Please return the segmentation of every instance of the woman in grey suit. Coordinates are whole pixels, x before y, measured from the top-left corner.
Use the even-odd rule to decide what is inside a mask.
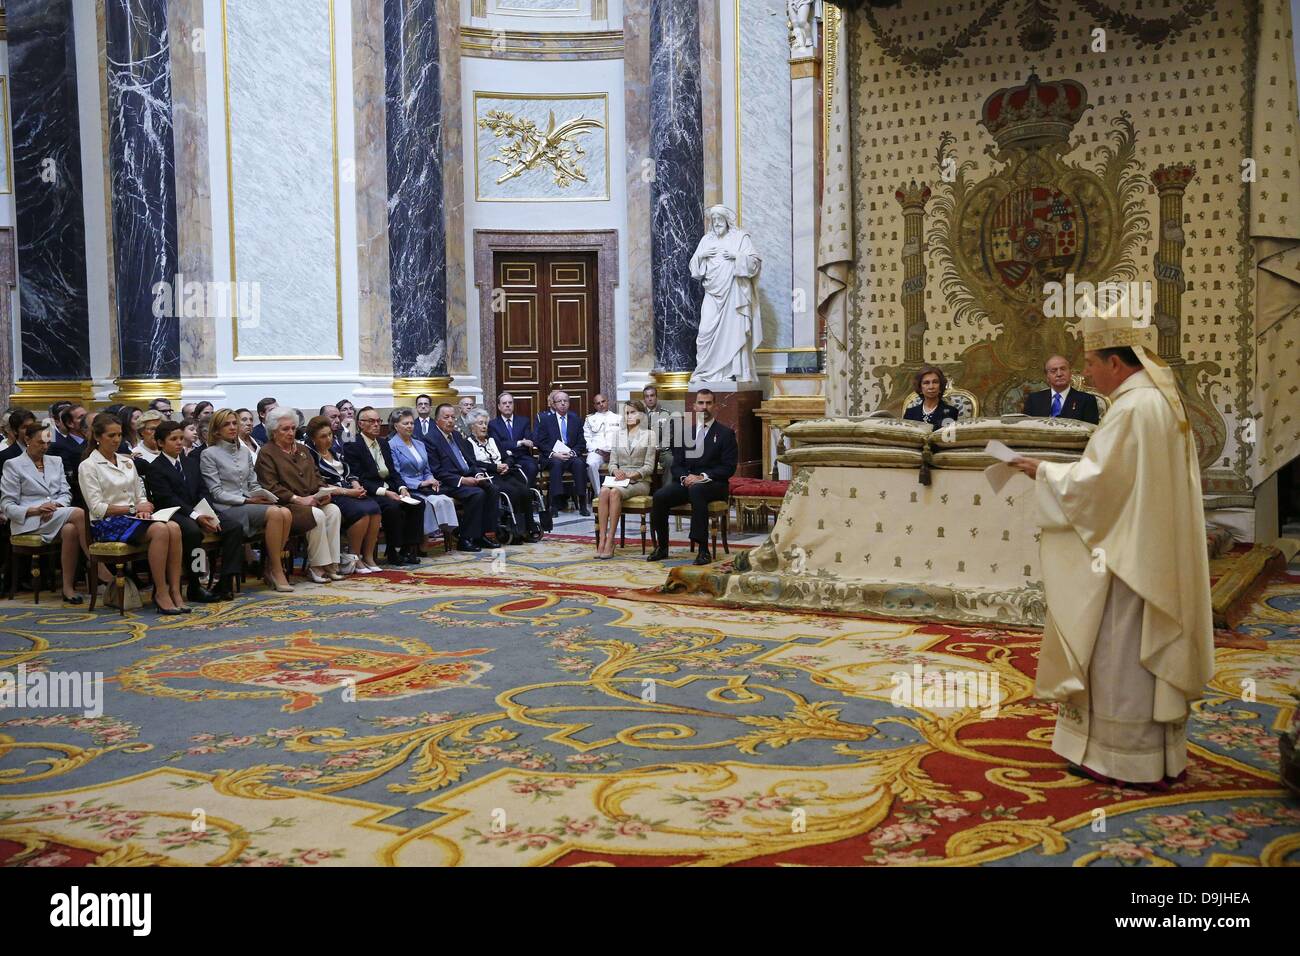
[[[263,552],[263,572],[266,583],[278,592],[291,592],[293,588],[287,580],[280,560],[293,518],[288,508],[277,505],[275,496],[260,485],[256,476],[253,457],[247,446],[238,441],[240,421],[234,410],[221,409],[211,416],[207,446],[200,452],[200,468],[213,508],[221,515],[223,527],[232,518],[243,523],[245,539],[264,531],[266,547]]]
[[[623,502],[629,497],[650,495],[650,480],[654,472],[656,461],[656,450],[653,433],[645,425],[649,418],[643,402],[633,399],[626,403],[624,428],[617,433],[608,466],[609,477],[616,481],[628,480],[626,487],[603,487],[599,490],[598,513],[598,546],[597,557],[606,559],[614,557],[616,532]]]
[[[76,593],[76,572],[79,549],[88,556],[88,542],[85,512],[80,508],[71,506],[72,494],[60,459],[45,454],[49,441],[44,423],[29,422],[20,429],[27,452],[8,462],[0,479],[0,505],[9,521],[11,535],[38,534],[43,542],[50,543],[57,537],[61,540],[62,590],[64,601],[73,604],[82,604],[82,597]]]

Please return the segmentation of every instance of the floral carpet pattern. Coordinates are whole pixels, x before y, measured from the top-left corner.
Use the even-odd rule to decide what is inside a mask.
[[[276,594],[258,588],[180,619],[31,604],[30,594],[0,605],[0,672],[103,674],[103,713],[11,707],[0,711],[0,862],[7,866],[156,865],[310,866],[355,865],[843,865],[1135,866],[1292,865],[1300,864],[1300,806],[1277,781],[1278,732],[1292,723],[1300,674],[1300,575],[1279,575],[1261,593],[1238,630],[1256,641],[1217,649],[1218,671],[1190,721],[1191,772],[1166,794],[1124,790],[1072,776],[1050,749],[1054,710],[1032,696],[1038,637],[1033,632],[866,620],[829,614],[677,605],[645,597],[666,575],[629,547],[615,561],[591,562],[591,544],[554,537],[541,545],[479,555],[439,554],[423,567]],[[995,700],[900,694],[920,674],[966,674],[969,688],[996,689]]]

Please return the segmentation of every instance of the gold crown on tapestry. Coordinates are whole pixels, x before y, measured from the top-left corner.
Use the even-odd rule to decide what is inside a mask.
[[[1125,301],[1117,299],[1104,308],[1093,307],[1084,311],[1082,319],[1083,345],[1085,350],[1092,351],[1107,348],[1135,347],[1141,346],[1155,353],[1158,340],[1158,329],[1149,318],[1134,318],[1134,314]]]
[[[980,122],[994,138],[1000,148],[1017,147],[1032,148],[1055,142],[1066,142],[1074,126],[1089,107],[1085,86],[1071,79],[1042,83],[1036,73],[1031,73],[1025,84],[999,90],[985,100]]]
[[[1174,164],[1159,165],[1152,173],[1151,177],[1153,184],[1159,187],[1169,185],[1187,186],[1196,175],[1196,167],[1192,164]]]
[[[919,185],[914,179],[906,186],[901,187],[895,191],[895,198],[906,210],[909,206],[923,208],[931,197],[932,193],[928,186],[923,184]]]

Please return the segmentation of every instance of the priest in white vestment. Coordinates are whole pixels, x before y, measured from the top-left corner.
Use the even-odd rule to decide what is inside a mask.
[[[1155,328],[1135,328],[1132,319],[1084,320],[1085,375],[1112,403],[1077,463],[1052,463],[1022,456],[1013,463],[1035,480],[1041,536],[1041,560],[1048,608],[1036,681],[1036,695],[1059,702],[1052,750],[1095,779],[1164,788],[1182,775],[1187,765],[1186,723],[1191,703],[1213,675],[1213,629],[1201,487],[1195,443],[1174,375],[1149,346]]]
[[[705,292],[696,343],[696,367],[690,379],[691,386],[730,381],[753,382],[752,350],[762,343],[762,331],[756,282],[762,265],[748,233],[737,227],[735,213],[725,206],[715,205],[708,210],[709,230],[699,243],[689,263],[691,276],[702,280]]]

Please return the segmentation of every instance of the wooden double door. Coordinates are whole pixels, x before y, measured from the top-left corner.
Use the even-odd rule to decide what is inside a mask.
[[[547,395],[557,388],[569,393],[571,410],[583,417],[592,410],[592,398],[600,389],[597,277],[595,253],[498,253],[494,254],[494,310],[497,390],[511,392],[515,400],[515,414],[534,416],[547,409]]]

